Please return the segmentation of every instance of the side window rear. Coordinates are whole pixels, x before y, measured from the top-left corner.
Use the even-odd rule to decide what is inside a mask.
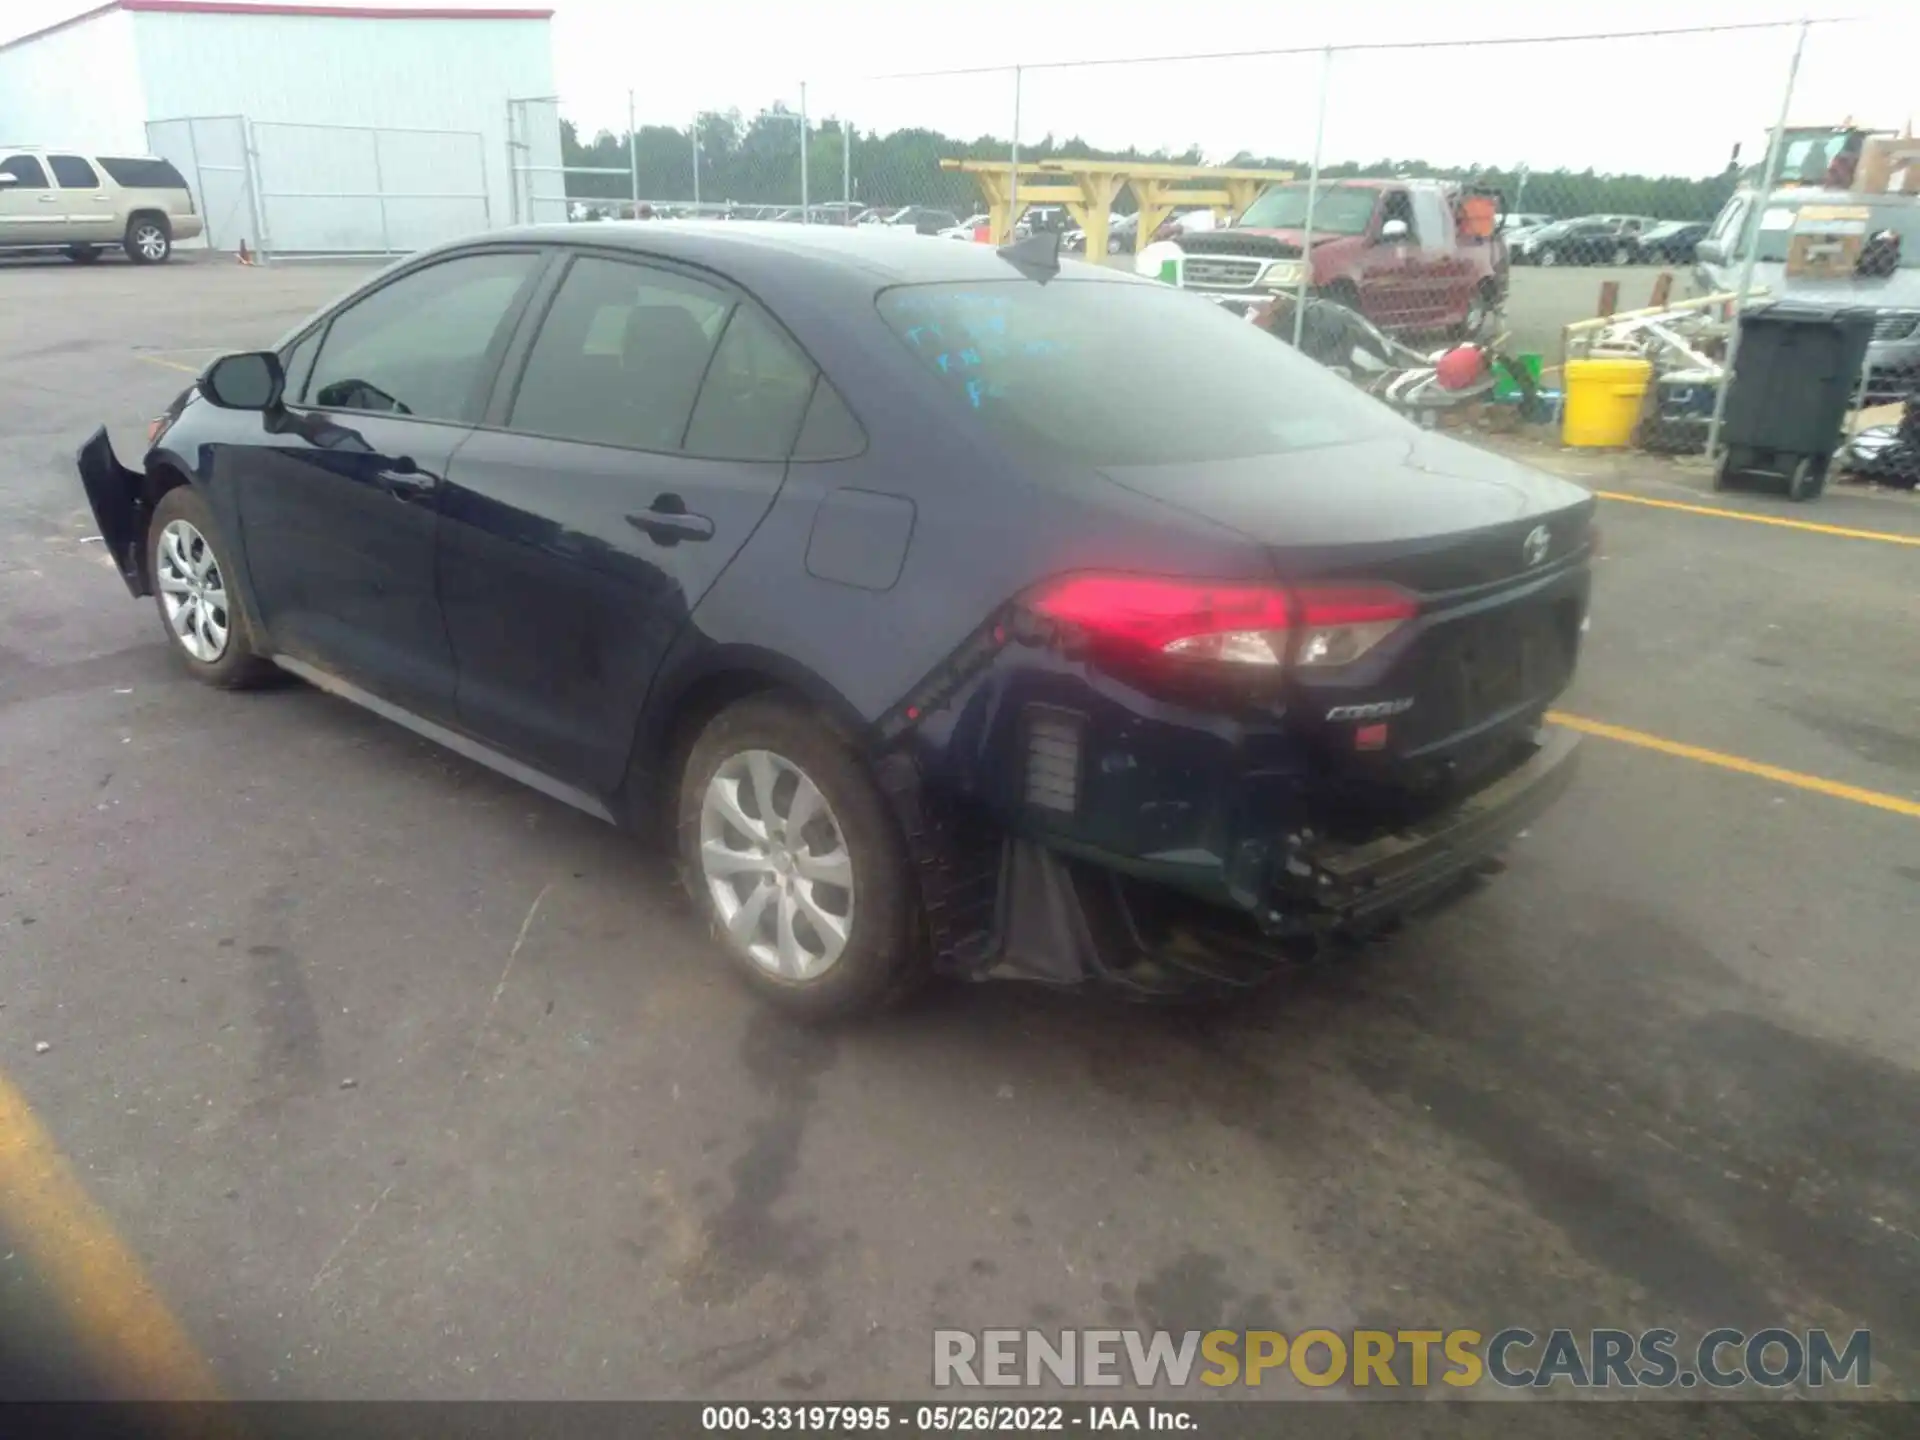
[[[309,402],[324,408],[381,412],[461,423],[477,421],[519,295],[539,267],[543,257],[531,252],[497,252],[451,258],[405,275],[349,306],[328,325],[307,389]]]
[[[99,164],[116,183],[127,189],[188,189],[187,184],[180,172],[167,160],[154,157],[129,157],[99,156]]]
[[[817,379],[793,452],[795,460],[822,460],[848,458],[862,452],[866,445],[865,433],[835,389],[823,375]]]
[[[784,460],[790,454],[814,388],[815,368],[767,316],[749,302],[736,307],[710,365],[687,431],[685,449],[692,455],[741,460]]]
[[[0,160],[0,174],[13,176],[16,183],[6,188],[13,191],[50,189],[45,171],[37,159],[29,155],[13,155]]]
[[[84,158],[74,155],[51,155],[48,160],[55,179],[62,189],[98,189],[101,183],[92,165]]]
[[[680,452],[709,365],[735,302],[718,288],[665,269],[590,256],[577,259],[568,270],[529,353],[508,420],[512,430],[564,439],[657,452]]]

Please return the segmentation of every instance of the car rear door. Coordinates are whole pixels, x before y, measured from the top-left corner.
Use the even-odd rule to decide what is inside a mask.
[[[55,153],[47,155],[48,165],[58,189],[67,241],[74,242],[110,243],[121,239],[113,195],[91,161],[79,155]]]
[[[0,153],[0,245],[49,245],[63,242],[64,212],[60,203],[60,197],[39,157],[28,152]]]
[[[517,340],[482,429],[455,456],[445,495],[438,567],[439,594],[458,671],[457,711],[463,728],[559,780],[599,793],[611,793],[624,774],[637,718],[654,673],[695,607],[755,528],[776,495],[814,386],[815,368],[763,310],[723,281],[640,258],[586,252],[572,258]]]
[[[305,337],[289,350],[290,393],[281,409],[247,419],[254,427],[237,442],[210,447],[217,480],[230,483],[236,497],[251,595],[276,651],[313,664],[408,710],[440,721],[452,718],[454,663],[434,588],[435,540],[442,489],[454,454],[478,419],[515,324],[547,257],[533,247],[503,248],[450,257],[412,270],[353,300],[327,321],[309,367],[303,354],[315,337]]]

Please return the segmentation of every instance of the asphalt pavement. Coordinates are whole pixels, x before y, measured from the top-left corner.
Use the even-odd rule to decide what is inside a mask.
[[[1836,488],[1815,505],[1706,493],[1702,473],[1654,462],[1539,455],[1607,493],[1592,634],[1566,712],[1698,754],[1594,735],[1574,790],[1514,848],[1504,874],[1393,939],[1224,1009],[1164,1010],[1026,988],[942,986],[883,1021],[836,1033],[794,1029],[748,999],[714,960],[655,856],[599,824],[307,687],[220,695],[177,672],[150,604],[132,602],[99,550],[71,458],[99,421],[136,457],[143,425],[215,350],[263,344],[362,273],[345,267],[242,268],[187,256],[164,268],[0,262],[0,699],[0,1069],[229,1394],[252,1397],[847,1397],[926,1394],[935,1327],[1116,1325],[1172,1328],[1871,1327],[1876,1395],[1920,1391],[1920,970],[1913,964],[1920,886],[1920,507],[1909,497]],[[40,1274],[58,1218],[0,1212],[0,1295],[9,1327],[107,1302]],[[1746,514],[1870,533],[1878,538],[1746,522]],[[0,1211],[19,1192],[0,1144]],[[1557,1406],[1543,1431],[1587,1423]]]

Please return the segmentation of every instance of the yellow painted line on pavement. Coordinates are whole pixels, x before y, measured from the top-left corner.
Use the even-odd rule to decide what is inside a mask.
[[[190,374],[199,375],[203,367],[196,366],[152,355],[136,353],[134,358],[153,364]]]
[[[1613,491],[1597,490],[1594,494],[1604,499],[1713,517],[1732,519],[1847,538],[1873,540],[1900,545],[1920,546],[1920,535],[1909,535],[1831,525],[1822,523],[1659,499]]]
[[[1786,769],[1639,731],[1558,711],[1550,711],[1547,720],[1582,733],[1741,773],[1792,787],[1914,818],[1920,818],[1920,802]]]
[[[209,1366],[153,1287],[136,1257],[86,1191],[19,1091],[0,1072],[0,1225],[66,1314],[69,1326],[101,1380],[130,1399],[178,1401],[222,1398]]]

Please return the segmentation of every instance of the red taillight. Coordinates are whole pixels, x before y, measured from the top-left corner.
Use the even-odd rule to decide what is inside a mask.
[[[1049,618],[1075,624],[1098,636],[1137,644],[1147,649],[1190,658],[1206,658],[1256,664],[1281,664],[1285,643],[1268,640],[1270,634],[1284,637],[1291,613],[1287,594],[1277,587],[1201,582],[1141,576],[1083,575],[1067,576],[1046,587],[1033,602],[1033,609]]]
[[[1064,577],[1043,588],[1030,604],[1037,613],[1078,626],[1097,636],[1185,659],[1277,666],[1287,662],[1290,641],[1294,642],[1296,664],[1319,666],[1342,664],[1364,653],[1418,612],[1414,600],[1403,592],[1384,586],[1307,587],[1290,592],[1281,587],[1119,575],[1082,574]]]

